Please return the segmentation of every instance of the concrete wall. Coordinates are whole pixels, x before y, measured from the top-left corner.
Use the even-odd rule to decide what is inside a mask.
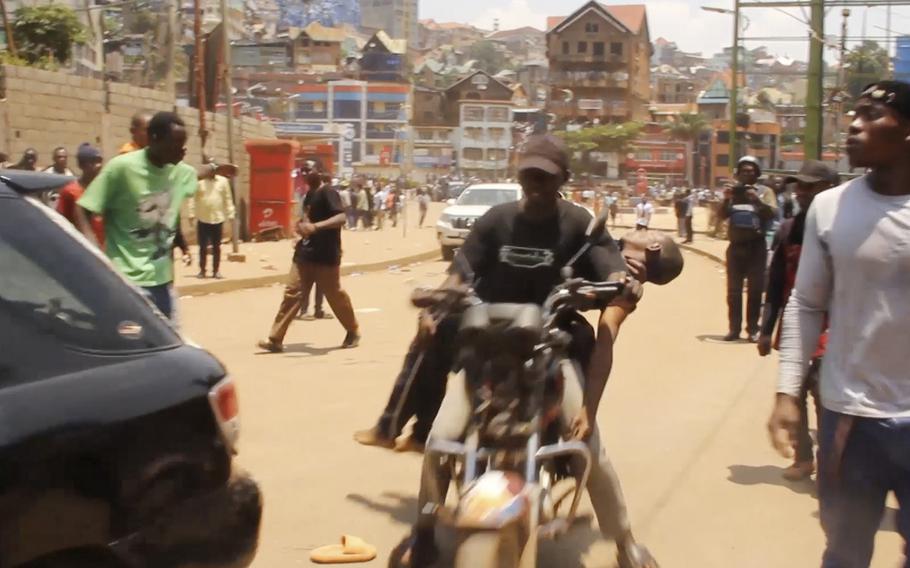
[[[75,153],[79,143],[88,142],[101,148],[106,159],[115,156],[118,148],[130,140],[129,125],[132,115],[139,110],[175,110],[174,97],[169,93],[112,82],[106,84],[100,80],[18,66],[0,65],[0,150],[9,154],[11,162],[17,161],[27,147],[34,147],[39,153],[39,168],[50,165],[52,149],[62,145],[69,150],[71,169],[76,170]],[[244,140],[259,138],[276,138],[272,124],[246,117],[233,120],[234,162],[241,168],[236,183],[239,204],[243,210],[249,202],[249,159],[244,147]],[[205,151],[220,162],[228,162],[226,116],[207,113],[206,126],[209,133]],[[189,137],[186,162],[195,165],[200,164],[202,152],[199,135],[199,114],[196,109],[181,107],[176,110],[186,122]]]

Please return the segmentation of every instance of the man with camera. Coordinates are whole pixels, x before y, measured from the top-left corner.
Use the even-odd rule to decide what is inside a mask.
[[[769,188],[756,185],[762,172],[755,157],[747,156],[738,160],[735,172],[737,182],[729,191],[718,211],[720,218],[728,220],[728,235],[730,242],[726,255],[727,293],[729,331],[724,341],[739,341],[742,328],[742,300],[744,279],[748,286],[746,329],[750,342],[757,342],[760,330],[759,322],[767,259],[765,232],[775,213],[774,207],[761,198],[763,194],[774,194]]]

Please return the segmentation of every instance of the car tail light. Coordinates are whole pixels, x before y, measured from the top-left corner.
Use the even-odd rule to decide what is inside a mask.
[[[225,377],[212,388],[209,393],[209,401],[218,424],[227,446],[233,453],[237,453],[237,443],[240,431],[239,406],[234,381],[229,377]]]

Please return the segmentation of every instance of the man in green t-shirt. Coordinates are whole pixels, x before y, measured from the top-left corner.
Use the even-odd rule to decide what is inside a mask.
[[[171,290],[174,277],[171,252],[176,231],[177,219],[183,200],[195,194],[198,174],[193,167],[182,162],[186,152],[187,133],[183,120],[173,112],[159,112],[153,116],[148,125],[148,146],[144,149],[118,156],[109,162],[78,201],[81,208],[76,214],[85,221],[78,226],[90,241],[95,242],[87,220],[88,212],[103,216],[106,236],[105,251],[117,269],[144,291],[165,316],[172,317],[173,309]]]

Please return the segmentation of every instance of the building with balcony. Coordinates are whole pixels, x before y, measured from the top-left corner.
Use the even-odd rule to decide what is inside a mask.
[[[397,175],[403,171],[408,147],[408,107],[410,96],[410,86],[400,84],[344,80],[323,83],[306,83],[295,87],[290,98],[293,115],[290,121],[277,123],[276,128],[279,136],[307,141],[323,138],[335,145],[342,173],[349,174],[356,170],[386,175]]]
[[[737,156],[751,155],[756,157],[763,169],[778,168],[780,164],[780,140],[781,128],[773,112],[755,111],[748,114],[750,118],[746,124],[737,126]],[[731,163],[731,153],[729,120],[717,119],[712,122],[713,131],[711,169],[714,185],[719,186],[728,180],[732,179],[734,163]]]
[[[651,100],[657,103],[682,104],[695,103],[701,89],[701,85],[695,78],[685,71],[666,64],[662,64],[651,68],[652,93]]]
[[[431,176],[449,175],[456,156],[455,142],[457,138],[457,124],[450,120],[447,115],[446,93],[443,89],[415,86],[413,94],[412,131],[412,179],[424,180]]]
[[[563,122],[587,122],[597,119],[601,122],[618,122],[646,118],[648,102],[650,98],[650,62],[651,50],[645,5],[607,5],[591,0],[568,17],[548,17],[547,48],[550,90],[548,110]]]
[[[512,146],[512,89],[483,71],[477,71],[459,80],[445,90],[447,113],[450,122],[455,119],[458,125],[455,143],[457,155],[456,164],[462,175],[493,179],[506,176],[509,168]]]

